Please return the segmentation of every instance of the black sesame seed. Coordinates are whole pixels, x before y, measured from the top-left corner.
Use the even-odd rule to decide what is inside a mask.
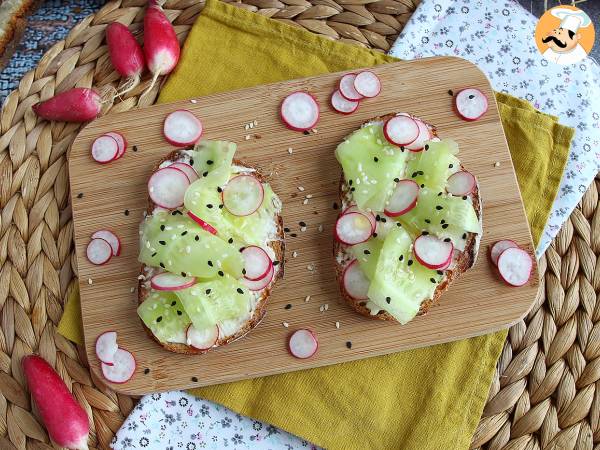
[[[198,235],[196,235],[194,239],[196,240],[194,241],[199,241],[199,239],[200,239]]]
[[[369,250],[365,249],[364,252],[365,255],[369,255],[371,252]]]
[[[387,221],[387,219],[383,217],[382,216],[381,221],[382,223],[386,223]]]
[[[394,177],[394,182],[398,183],[400,180],[400,179],[396,177],[395,179]]]
[[[211,289],[209,287],[207,290],[206,288],[205,294],[208,295],[211,293]]]
[[[287,227],[285,227],[284,230],[285,233],[290,232],[290,229]]]
[[[182,311],[178,310],[177,311],[177,315],[180,316],[182,315]]]
[[[213,207],[213,205],[211,204],[207,204],[206,206],[207,208],[212,209]]]
[[[440,205],[437,205],[436,208],[436,210],[441,210],[444,208]]]
[[[413,178],[415,178],[418,174],[418,172],[413,172],[411,176]]]
[[[145,368],[143,373],[146,375],[150,373],[150,369],[149,368]]]
[[[242,274],[245,275],[247,274],[245,273],[247,273],[245,268],[242,269]]]
[[[210,260],[207,261],[208,266],[213,267],[213,262]]]
[[[424,173],[421,169],[420,171],[418,171],[419,176],[420,175],[424,175]]]
[[[184,236],[188,234],[188,231],[187,230],[183,232],[182,231],[181,236]]]
[[[353,185],[353,181],[351,178],[348,182],[348,183],[351,187]]]
[[[346,343],[346,347],[349,349],[353,348],[352,347],[352,343],[351,341],[347,341]]]
[[[304,136],[305,135],[309,135],[310,134],[308,130],[304,130],[306,131],[303,131]]]
[[[439,275],[443,275],[445,273],[441,270],[437,270],[437,274]]]
[[[421,184],[420,187],[423,188],[426,186],[423,184]]]
[[[161,231],[164,231],[165,229],[165,225],[161,225],[160,228]]]
[[[407,263],[408,266],[411,266],[413,264],[413,260],[411,260],[409,259]]]
[[[133,151],[136,152],[138,151],[137,145],[136,147],[135,144],[132,148]]]
[[[391,303],[391,299],[388,295],[385,300],[387,301],[385,302],[389,304]]]
[[[290,236],[293,237],[297,237],[297,234],[295,233],[291,233]]]
[[[156,322],[158,323],[162,321],[162,316],[158,316],[160,317],[157,317]]]
[[[224,205],[225,204],[219,204],[218,208],[221,209],[223,209]]]
[[[378,236],[376,232],[375,232],[371,235],[375,238]]]
[[[237,288],[236,290],[239,294],[243,294],[244,292],[241,288]]]
[[[181,274],[182,277],[186,277],[187,276],[185,272],[182,271]]]
[[[222,271],[218,271],[218,275],[222,277],[224,277],[224,272]]]
[[[292,308],[292,305],[291,304],[287,304],[285,307],[286,310],[288,310]]]
[[[128,209],[125,209],[124,211],[124,215],[127,216],[129,216],[129,212],[130,213]]]
[[[191,381],[194,382],[198,382],[198,378],[194,376],[195,377],[191,377]]]
[[[339,206],[335,201],[332,206],[334,210],[336,210],[340,207]]]
[[[403,261],[404,257],[404,255],[400,255],[399,260],[399,261]]]
[[[440,222],[440,224],[445,224],[445,220],[443,218]]]
[[[378,157],[374,157],[374,162],[378,162],[379,161]]]
[[[233,238],[229,238],[228,241],[229,244],[232,244],[234,242]]]
[[[396,222],[397,227],[402,227],[402,224],[400,222]]]
[[[355,187],[353,187],[349,190],[352,192],[355,192]]]
[[[82,193],[78,193],[77,196],[77,198],[81,199],[82,197],[83,199],[84,194]]]
[[[157,254],[157,252],[154,252],[151,256],[151,257],[155,257]]]
[[[450,165],[447,167],[452,168],[454,167],[453,164],[448,164]]]
[[[444,242],[450,242],[451,240],[451,238],[446,238],[445,237]]]
[[[447,229],[449,225],[450,224],[442,224],[442,229]]]
[[[190,158],[189,165],[193,166],[194,162],[194,159],[192,158]]]
[[[424,148],[426,152],[429,148],[429,146],[427,143],[424,147]]]
[[[306,223],[302,221],[300,221],[299,224],[301,227],[305,227],[306,225]]]
[[[430,224],[431,223],[430,219],[425,219],[425,221],[424,219],[425,223]]]
[[[177,302],[176,301],[172,301],[171,304],[171,306],[175,306]]]
[[[160,244],[164,246],[165,244],[166,246],[166,242],[164,240],[160,240],[159,243]]]
[[[222,192],[222,188],[221,187],[217,187],[217,192],[221,193]]]
[[[430,280],[432,283],[436,283],[436,280],[434,278],[430,278]]]
[[[451,90],[449,90],[447,91],[450,96],[453,96],[453,91]]]
[[[377,214],[375,218],[377,220],[375,221],[380,221],[381,219],[381,217]]]
[[[406,151],[405,150],[405,147],[404,146],[400,146],[401,153],[402,152]]]
[[[430,234],[429,233],[428,231],[424,231],[423,230],[422,235],[426,236]]]
[[[165,265],[161,262],[160,261],[159,266],[164,269],[165,267]]]
[[[208,171],[204,171],[206,172],[203,172],[202,176],[205,177],[208,175]]]
[[[213,163],[213,161],[211,160],[207,160],[207,162],[206,162],[208,165],[212,165]]]
[[[279,265],[280,261],[278,260],[274,260],[272,263],[273,266],[275,266]]]
[[[438,196],[442,196],[443,194],[443,192],[439,192],[438,195]]]
[[[462,239],[466,239],[467,238],[467,234],[465,233],[463,233],[462,238]]]
[[[468,197],[466,195],[462,197],[463,200],[467,200]]]
[[[471,94],[471,95],[468,96],[469,99],[474,99],[475,97],[475,96]]]

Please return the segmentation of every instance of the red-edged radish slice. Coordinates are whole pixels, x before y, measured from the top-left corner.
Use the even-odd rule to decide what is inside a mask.
[[[254,291],[260,291],[268,286],[271,282],[274,276],[274,266],[272,265],[267,275],[259,280],[254,281],[246,279],[247,278],[242,278],[241,281],[249,290]]]
[[[390,217],[396,217],[406,213],[411,210],[416,206],[419,192],[420,189],[418,184],[413,180],[404,179],[397,182],[394,190],[390,197],[384,210],[385,214]]]
[[[189,325],[186,332],[186,343],[191,346],[197,349],[202,350],[207,350],[214,346],[218,340],[219,336],[219,329],[217,325],[213,326],[203,329],[196,329],[193,325]]]
[[[109,136],[113,138],[117,142],[118,146],[118,153],[116,157],[116,159],[118,159],[122,157],[126,150],[127,146],[127,142],[123,135],[121,133],[117,132],[109,132],[104,134],[105,136]]]
[[[357,212],[363,214],[368,218],[371,223],[374,232],[377,226],[377,223],[375,215],[370,211],[361,211],[356,204],[345,209],[342,214],[345,214],[353,212]]]
[[[524,250],[519,248],[512,247],[503,251],[500,255],[497,261],[498,270],[503,280],[509,285],[517,287],[525,285],[530,279],[533,263],[532,259],[528,253]]]
[[[478,89],[474,88],[467,88],[458,93],[455,98],[455,107],[460,117],[467,121],[474,121],[483,116],[488,109],[488,101],[486,95]]]
[[[307,92],[297,91],[287,96],[281,103],[280,114],[283,121],[288,128],[297,131],[302,131],[309,130],[314,127],[318,121],[320,112],[318,104],[315,98]]]
[[[109,331],[103,333],[96,338],[95,349],[96,355],[101,362],[108,365],[113,365],[114,363],[115,355],[118,349],[117,338],[117,333],[114,331]]]
[[[185,193],[190,183],[189,179],[185,173],[177,168],[166,167],[156,171],[150,178],[148,182],[148,187],[149,195],[153,202],[157,205],[164,208],[171,209],[176,208],[183,205]]]
[[[505,250],[509,248],[519,248],[518,244],[511,240],[500,240],[493,244],[490,251],[490,257],[494,265],[498,265],[498,259]]]
[[[338,89],[341,96],[350,101],[355,102],[360,100],[365,97],[357,92],[354,86],[354,81],[357,74],[351,73],[342,76],[339,82]]]
[[[370,71],[362,71],[356,75],[356,77],[354,80],[354,86],[357,92],[364,97],[370,98],[375,97],[380,93],[381,89],[381,84],[380,80],[376,74]]]
[[[187,213],[189,217],[197,223],[206,231],[207,231],[212,234],[215,235],[217,234],[217,230],[209,224],[191,212],[189,210]]]
[[[313,332],[307,329],[301,329],[294,332],[290,337],[288,343],[288,347],[291,354],[295,357],[301,359],[305,359],[314,355],[318,349],[318,342]]]
[[[194,144],[200,139],[203,129],[202,123],[189,110],[178,110],[169,114],[165,119],[163,127],[163,133],[166,140],[172,145],[182,147]]]
[[[424,266],[431,269],[439,269],[446,266],[453,253],[453,244],[442,240],[432,235],[421,235],[414,241],[413,251],[416,259]]]
[[[387,140],[394,145],[403,146],[407,145],[415,141],[419,135],[419,127],[416,121],[411,116],[395,116],[387,120],[383,128],[384,135]]]
[[[150,281],[152,288],[156,290],[169,291],[175,291],[184,289],[188,288],[192,286],[196,283],[196,277],[186,277],[179,275],[166,272],[163,272],[152,277]]]
[[[102,265],[108,262],[111,258],[113,254],[113,250],[109,243],[105,240],[100,238],[93,238],[88,244],[86,250],[86,256],[89,261],[93,264],[98,265]]]
[[[359,105],[359,101],[354,101],[348,100],[342,96],[339,90],[336,90],[331,97],[331,104],[334,109],[338,112],[345,115],[353,113],[357,109]]]
[[[422,121],[418,119],[412,119],[417,123],[419,130],[419,134],[417,138],[411,143],[405,146],[409,150],[415,152],[419,152],[423,150],[426,141],[430,140],[432,136],[431,132],[428,126]]]
[[[115,352],[113,365],[101,363],[101,368],[104,378],[110,382],[117,384],[123,384],[131,379],[136,369],[136,361],[132,353],[124,349],[120,348]]]
[[[245,272],[244,277],[251,281],[257,281],[267,276],[272,267],[272,263],[271,259],[265,250],[257,246],[247,246],[241,253],[244,260],[244,268]]]
[[[189,164],[181,162],[176,162],[167,167],[170,167],[175,168],[180,170],[184,172],[187,176],[190,182],[191,183],[192,183],[198,179],[199,177],[195,169]]]
[[[246,216],[255,212],[262,204],[264,197],[264,188],[258,179],[252,175],[238,175],[230,180],[223,189],[222,196],[224,206],[232,214],[236,216]]]
[[[345,292],[352,298],[356,300],[368,300],[368,295],[367,295],[370,284],[369,280],[366,276],[358,263],[358,260],[354,259],[344,270],[342,278]]]
[[[466,195],[471,193],[474,189],[476,185],[476,181],[474,176],[470,172],[464,171],[458,171],[452,175],[448,178],[446,188],[447,192],[453,195],[460,196]]]
[[[105,164],[112,161],[117,157],[119,150],[118,144],[116,140],[112,137],[107,135],[102,135],[94,140],[91,151],[92,158],[98,163]]]
[[[342,243],[349,245],[354,245],[365,241],[369,239],[373,232],[371,222],[366,215],[358,212],[350,212],[352,213],[343,214],[337,219],[335,227],[335,237]]]
[[[113,256],[119,256],[121,251],[121,242],[117,235],[111,231],[105,229],[103,230],[99,230],[92,234],[91,238],[94,239],[98,238],[103,239],[108,242],[112,249]]]

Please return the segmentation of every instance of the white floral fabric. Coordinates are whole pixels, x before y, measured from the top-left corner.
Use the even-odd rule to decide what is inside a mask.
[[[576,132],[558,193],[537,250],[538,257],[544,252],[579,201],[600,169],[600,67],[589,57],[580,63],[564,66],[552,63],[543,58],[536,46],[534,36],[537,19],[515,1],[465,0],[423,0],[392,47],[390,54],[401,59],[415,59],[433,56],[457,56],[465,58],[478,65],[487,75],[494,89],[528,100],[536,108],[546,113],[559,117],[560,123],[575,128]]]

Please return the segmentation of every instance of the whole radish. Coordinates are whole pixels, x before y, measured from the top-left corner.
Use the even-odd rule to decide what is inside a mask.
[[[51,439],[60,446],[71,449],[88,450],[87,444],[89,431],[88,417],[86,413],[73,397],[62,380],[49,364],[39,356],[30,355],[23,358],[22,365],[29,389],[36,404]]]
[[[100,95],[94,90],[87,88],[73,88],[44,101],[36,104],[32,106],[33,111],[39,116],[45,119],[49,120],[71,122],[85,122],[94,119],[100,114],[102,103]]]
[[[106,28],[106,39],[112,65],[121,76],[126,78],[119,93],[123,94],[134,88],[139,83],[140,78],[145,66],[144,55],[141,47],[131,32],[128,27],[118,22],[113,22]]]

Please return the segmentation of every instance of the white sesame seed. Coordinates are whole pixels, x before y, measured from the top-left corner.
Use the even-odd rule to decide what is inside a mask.
[[[321,232],[323,231],[323,226],[321,223],[318,227],[318,231]]]
[[[189,101],[193,104],[197,104],[197,100],[196,99],[192,99]]]
[[[324,304],[324,310],[327,311],[329,307],[328,304]]]
[[[498,161],[496,161],[494,165],[496,167],[500,167],[501,163]]]
[[[138,275],[137,279],[140,280],[146,280],[146,278],[143,274],[139,274],[141,275]]]
[[[302,226],[300,229],[301,232],[305,232],[307,229],[307,227],[306,226]]]
[[[309,199],[313,198],[313,195],[312,194],[308,194],[307,193],[306,198]]]
[[[136,289],[135,287],[131,287],[130,290],[131,293],[134,293]]]
[[[254,124],[253,123],[249,123],[248,125],[250,129],[253,129],[254,128]]]
[[[93,280],[90,278],[88,278],[88,284],[91,285],[93,284]]]
[[[339,329],[340,327],[340,322],[338,321],[336,321],[335,324],[336,329]]]
[[[258,121],[255,119],[253,122],[253,124],[255,127],[258,126]]]
[[[283,322],[282,325],[286,328],[290,327],[289,326],[289,323],[287,322]]]
[[[314,271],[315,268],[314,265],[310,264],[307,266],[307,270],[310,271]]]
[[[292,257],[295,258],[296,258],[298,254],[297,251],[293,251],[292,253]]]
[[[310,295],[309,295],[305,297],[305,302],[308,303],[310,301],[311,297]]]
[[[319,309],[321,311],[319,312],[324,312],[324,307],[322,304]]]
[[[302,186],[298,186],[297,190],[298,189],[301,193],[302,192],[306,189]]]
[[[308,199],[304,199],[303,201],[303,205],[309,204],[308,203]]]
[[[250,135],[246,135],[245,138],[245,140],[250,140]]]
[[[313,134],[317,134],[318,133],[318,129],[314,128],[311,130],[313,133]]]
[[[293,150],[290,146],[288,149],[288,152],[290,155],[293,154]]]

